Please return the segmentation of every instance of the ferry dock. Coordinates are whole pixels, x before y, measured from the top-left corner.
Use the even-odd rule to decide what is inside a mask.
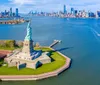
[[[54,40],[54,41],[49,47],[51,48],[55,45],[61,42],[61,40]]]

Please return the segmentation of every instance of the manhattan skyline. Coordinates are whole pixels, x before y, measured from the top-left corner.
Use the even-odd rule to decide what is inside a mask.
[[[9,9],[10,7],[15,8],[19,8],[20,12],[23,13],[27,13],[31,10],[42,11],[50,12],[63,10],[63,6],[65,3],[67,11],[70,11],[71,6],[72,7],[79,10],[84,10],[89,11],[87,10],[95,12],[98,10],[100,10],[99,5],[100,7],[100,1],[98,0],[92,0],[90,1],[86,0],[82,1],[78,0],[75,1],[71,0],[40,0],[42,1],[38,0],[2,0],[4,1],[0,1],[0,9],[1,7],[0,11],[4,11],[5,9]]]

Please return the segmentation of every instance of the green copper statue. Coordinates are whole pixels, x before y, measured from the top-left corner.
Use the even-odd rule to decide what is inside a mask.
[[[27,34],[25,38],[25,40],[31,41],[32,39],[32,28],[30,26],[30,21],[27,26]]]

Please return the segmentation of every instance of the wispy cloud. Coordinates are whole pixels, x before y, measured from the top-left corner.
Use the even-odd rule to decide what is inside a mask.
[[[33,4],[34,2],[34,0],[10,0],[8,1],[12,4],[21,5],[29,4]]]
[[[65,4],[67,6],[67,10],[70,10],[70,7],[74,7],[76,9],[83,9],[90,10],[90,9],[94,11],[95,10],[99,10],[100,2],[100,0],[4,0],[3,3],[5,4],[0,4],[0,8],[3,8],[1,9],[0,10],[0,11],[7,8],[12,7],[14,8],[17,7],[19,8],[20,12],[29,12],[30,10],[45,11],[56,11],[63,10],[63,5]],[[7,2],[4,2],[5,1]]]

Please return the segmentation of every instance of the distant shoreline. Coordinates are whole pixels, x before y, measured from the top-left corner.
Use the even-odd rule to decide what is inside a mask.
[[[19,19],[17,20],[8,20],[2,21],[4,20],[1,21],[0,19],[0,24],[18,24],[26,22],[29,22],[29,20]]]
[[[79,19],[100,19],[100,17],[95,18],[97,17],[65,17],[53,16],[37,16],[33,15],[31,16],[40,17],[52,17],[63,18],[67,18],[65,19],[69,18],[73,18],[76,19],[74,18]]]

